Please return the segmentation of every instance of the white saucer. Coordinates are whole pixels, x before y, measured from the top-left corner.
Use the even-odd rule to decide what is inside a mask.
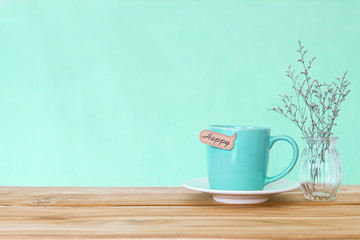
[[[301,185],[297,182],[292,180],[286,179],[281,179],[269,184],[265,186],[263,190],[253,191],[241,191],[219,190],[214,190],[209,188],[208,178],[198,178],[183,182],[183,186],[188,189],[201,192],[208,193],[212,195],[214,200],[219,202],[233,204],[252,204],[265,202],[273,195],[297,189]]]

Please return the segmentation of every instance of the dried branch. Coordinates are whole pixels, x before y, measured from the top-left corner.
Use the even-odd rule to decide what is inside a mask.
[[[282,99],[283,105],[268,110],[277,112],[292,121],[301,131],[304,137],[323,137],[327,138],[333,135],[333,127],[337,125],[335,121],[340,110],[340,105],[345,101],[346,97],[350,92],[347,88],[351,83],[346,79],[347,75],[347,70],[341,78],[336,77],[336,81],[329,83],[325,82],[321,83],[317,80],[310,77],[309,72],[316,57],[314,57],[306,64],[305,56],[307,51],[299,40],[299,49],[296,51],[301,55],[297,62],[300,62],[304,70],[299,74],[304,78],[302,82],[298,81],[299,75],[295,75],[295,70],[291,70],[291,64],[286,71],[286,76],[292,80],[292,85],[295,95],[288,96],[287,94],[279,95]]]

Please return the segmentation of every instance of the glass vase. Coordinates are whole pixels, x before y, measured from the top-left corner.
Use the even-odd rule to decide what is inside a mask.
[[[306,147],[303,151],[300,162],[299,178],[302,190],[306,199],[314,201],[330,201],[334,199],[340,188],[342,177],[341,161],[337,150],[335,147],[335,143],[338,138],[334,137],[323,138],[319,137],[307,137],[302,139],[304,139],[306,143]]]

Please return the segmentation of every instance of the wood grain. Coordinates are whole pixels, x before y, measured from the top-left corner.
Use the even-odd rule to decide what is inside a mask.
[[[311,202],[304,199],[302,193],[298,190],[273,196],[268,202],[254,205],[228,205],[215,202],[209,195],[195,192],[180,187],[130,188],[123,187],[113,188],[15,187],[0,187],[0,239],[106,239],[129,238],[169,238],[173,239],[186,238],[210,239],[215,238],[240,239],[341,239],[360,238],[360,186],[343,186],[336,200],[331,202]]]
[[[0,187],[0,206],[16,206],[31,205],[40,206],[44,205],[53,206],[124,206],[161,206],[165,205],[170,206],[193,206],[216,205],[224,205],[224,204],[213,201],[210,195],[196,192],[180,187],[153,187],[149,188],[143,187],[105,187],[101,188],[97,187]],[[327,202],[317,202],[305,201],[300,189],[289,192],[273,196],[270,200],[262,205],[316,205],[321,204],[323,205],[344,204],[360,205],[360,193],[359,186],[355,185],[343,186],[335,201]]]

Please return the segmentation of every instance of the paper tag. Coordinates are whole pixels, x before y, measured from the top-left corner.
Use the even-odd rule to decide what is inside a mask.
[[[231,150],[234,146],[234,145],[237,135],[235,132],[233,136],[230,136],[216,132],[209,130],[202,130],[200,133],[199,138],[202,143],[218,148],[225,150]]]

